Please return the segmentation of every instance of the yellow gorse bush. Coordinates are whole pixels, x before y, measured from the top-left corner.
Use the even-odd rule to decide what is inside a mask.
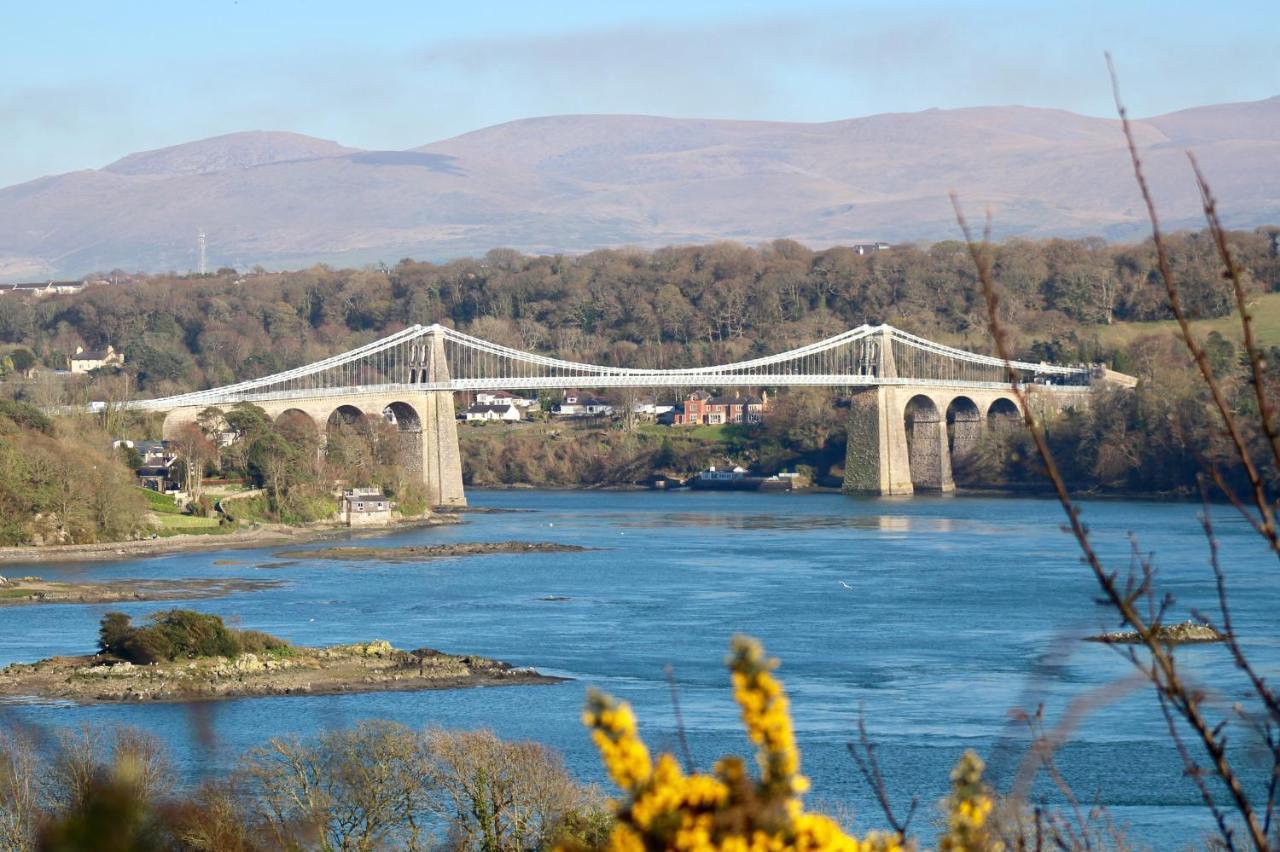
[[[945,804],[948,815],[947,830],[939,843],[939,852],[1004,852],[1005,844],[990,830],[989,818],[994,808],[994,798],[983,780],[984,762],[972,751],[967,750],[951,773],[952,791]]]
[[[751,776],[742,758],[729,755],[716,763],[713,774],[685,774],[671,754],[660,754],[655,762],[637,732],[635,717],[628,705],[598,691],[591,691],[583,718],[612,779],[626,795],[616,806],[616,820],[606,848],[620,852],[641,852],[645,850],[685,850],[739,852],[764,852],[768,850],[832,850],[836,852],[886,852],[904,849],[903,840],[896,834],[874,832],[861,839],[846,834],[836,822],[826,816],[804,812],[800,798],[809,785],[802,774],[786,694],[772,672],[778,661],[766,658],[761,643],[747,637],[734,637],[728,663],[746,731],[757,748],[758,781]]]

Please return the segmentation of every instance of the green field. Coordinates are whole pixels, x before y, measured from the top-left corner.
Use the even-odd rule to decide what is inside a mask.
[[[211,535],[228,533],[234,530],[234,524],[220,525],[218,518],[208,518],[179,514],[159,514],[156,521],[158,525],[157,534],[162,537],[184,534]]]
[[[732,437],[730,430],[741,427],[734,427],[728,424],[692,426],[666,426],[654,424],[647,424],[637,428],[640,433],[651,434],[676,439],[692,439],[709,442],[720,442]]]
[[[1135,323],[1119,323],[1093,326],[1088,328],[1105,345],[1115,347],[1125,346],[1143,335],[1166,333],[1177,334],[1178,330],[1175,320]],[[1270,293],[1256,298],[1250,304],[1255,340],[1264,347],[1280,346],[1280,293]],[[1210,320],[1197,320],[1192,323],[1193,328],[1202,339],[1214,330],[1235,343],[1243,341],[1238,312],[1229,316]]]
[[[171,496],[144,488],[138,488],[143,494],[147,502],[147,507],[149,511],[162,514],[177,515],[182,512]]]

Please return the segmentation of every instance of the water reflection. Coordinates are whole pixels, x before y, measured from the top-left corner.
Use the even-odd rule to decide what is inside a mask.
[[[768,530],[796,532],[845,529],[890,532],[935,533],[947,534],[962,531],[979,534],[998,534],[1003,528],[987,522],[949,517],[891,514],[849,515],[759,514],[734,514],[702,512],[651,513],[644,516],[612,514],[601,519],[612,527],[644,529],[678,527],[745,530]]]

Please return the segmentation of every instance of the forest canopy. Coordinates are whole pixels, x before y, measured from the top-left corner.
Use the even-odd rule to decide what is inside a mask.
[[[980,351],[990,349],[982,301],[962,242],[906,245],[862,256],[846,246],[815,251],[787,239],[754,248],[728,243],[655,250],[604,250],[578,256],[529,256],[498,248],[479,258],[436,264],[403,260],[392,267],[335,270],[322,266],[291,272],[241,275],[228,268],[206,277],[140,276],[131,285],[91,287],[75,296],[0,300],[0,344],[32,350],[48,366],[61,367],[74,348],[112,345],[124,352],[134,392],[153,395],[253,378],[316,360],[416,323],[442,322],[498,343],[595,363],[670,368],[772,353],[868,322],[887,322],[931,338]],[[1022,355],[1068,360],[1115,360],[1116,352],[1103,350],[1081,330],[1090,324],[1168,319],[1151,243],[1112,246],[1098,239],[1009,240],[996,247],[994,268],[1006,321],[1016,332]],[[1173,265],[1192,318],[1224,317],[1233,308],[1209,234],[1194,231],[1169,238]],[[1280,291],[1280,261],[1273,231],[1232,232],[1231,241],[1251,292]]]

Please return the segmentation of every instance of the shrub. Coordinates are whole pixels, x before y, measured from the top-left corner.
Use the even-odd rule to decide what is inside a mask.
[[[248,653],[261,654],[265,652],[285,650],[291,647],[288,642],[265,632],[254,630],[243,630],[238,633],[242,653]]]
[[[53,435],[54,431],[51,419],[37,408],[29,404],[0,399],[0,416],[10,420],[20,427],[40,432],[46,435]]]
[[[232,657],[246,651],[258,652],[288,648],[288,642],[258,631],[240,631],[227,627],[220,617],[188,610],[175,609],[156,613],[150,616],[150,624],[144,627],[133,627],[130,616],[119,612],[108,613],[102,620],[99,633],[100,652],[137,664],[148,664],[168,660],[220,656]]]

